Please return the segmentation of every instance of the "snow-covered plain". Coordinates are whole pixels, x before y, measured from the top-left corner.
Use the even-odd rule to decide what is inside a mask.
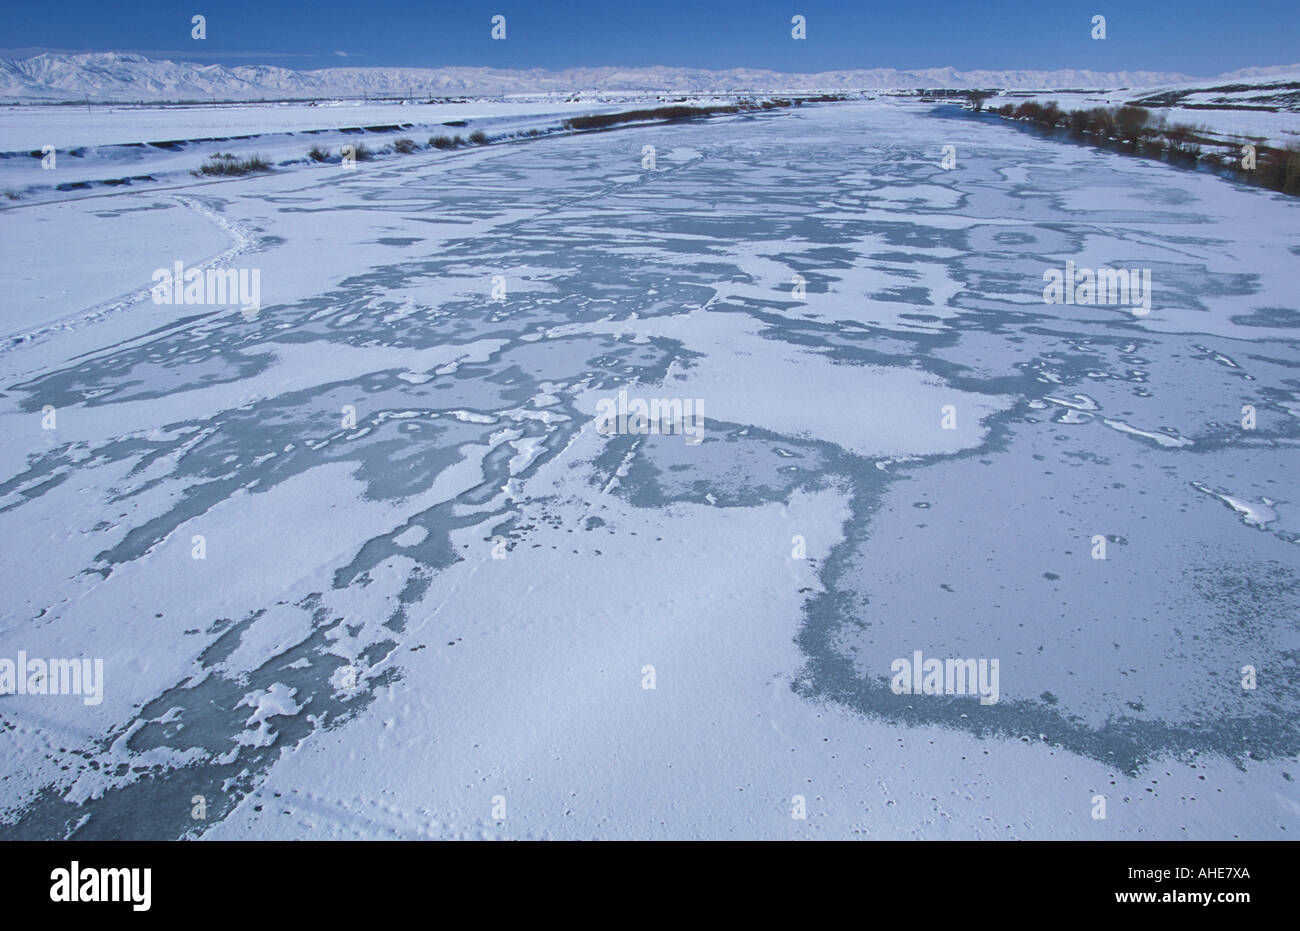
[[[1298,210],[1295,200],[1152,162],[1049,141],[912,102],[845,103],[387,158],[355,168],[287,166],[269,175],[23,204],[0,211],[13,278],[0,356],[1,657],[104,657],[103,703],[56,695],[0,695],[0,838],[464,838],[1283,838],[1298,831],[1300,588]],[[1043,304],[1043,272],[1065,264],[1153,269],[1154,310]],[[178,261],[260,271],[262,309],[153,304],[150,272]],[[890,662],[913,654],[1000,659],[1000,700],[892,693]],[[705,439],[599,433],[596,406],[619,393],[703,402]],[[1241,688],[1243,665],[1258,670],[1258,688]],[[1243,404],[1257,409],[1256,429],[1241,429]]]
[[[332,169],[337,169],[343,145],[364,145],[373,152],[391,154],[392,144],[404,138],[424,149],[437,136],[466,138],[478,130],[498,139],[534,132],[560,132],[565,117],[630,109],[621,98],[579,100],[539,97],[428,104],[365,104],[337,101],[308,104],[267,104],[149,107],[15,107],[0,109],[0,189],[7,201],[66,200],[70,196],[111,193],[124,187],[147,188],[193,183],[193,173],[219,152],[242,158],[258,156],[279,167],[309,165],[309,149],[327,149]],[[633,106],[655,106],[655,96],[640,95]],[[705,105],[725,99],[702,95],[691,102]],[[53,150],[53,162],[43,157]]]
[[[21,152],[49,144],[63,151],[88,146],[127,145],[141,142],[226,137],[230,142],[239,143],[238,136],[289,133],[316,133],[352,127],[410,124],[431,127],[455,120],[478,121],[492,118],[507,123],[511,117],[526,118],[541,115],[569,115],[617,108],[615,104],[594,107],[591,100],[571,100],[561,97],[539,96],[521,99],[473,99],[457,103],[365,103],[348,99],[307,103],[165,106],[13,106],[0,108],[0,152]],[[444,131],[464,132],[463,128]]]

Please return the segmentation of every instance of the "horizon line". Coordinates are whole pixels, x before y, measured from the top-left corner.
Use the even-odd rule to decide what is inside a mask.
[[[1132,71],[1159,74],[1175,74],[1192,78],[1214,78],[1250,70],[1281,70],[1293,68],[1300,70],[1300,62],[1252,65],[1218,73],[1197,75],[1186,72],[1135,67],[1131,68],[1105,69],[1066,67],[1047,69],[1011,67],[958,68],[952,65],[905,67],[879,65],[850,68],[836,68],[819,71],[783,71],[760,66],[738,65],[723,68],[686,65],[644,65],[624,64],[576,65],[560,68],[540,66],[505,68],[492,65],[389,65],[375,64],[355,65],[331,64],[308,68],[271,65],[287,71],[363,70],[367,71],[392,70],[444,71],[453,70],[474,70],[506,73],[588,71],[607,69],[633,69],[722,73],[738,71],[755,71],[773,74],[813,76],[827,74],[873,71],[889,71],[901,73],[950,70],[957,73],[1000,72],[1019,72],[1047,74],[1076,71],[1098,74],[1113,74]],[[0,49],[0,60],[23,61],[43,56],[132,55],[152,61],[227,67],[218,62],[203,61],[184,52],[168,50],[68,49],[27,47],[12,49]],[[333,51],[317,53],[230,52],[205,54],[203,58],[306,58],[345,59],[365,57],[363,53]]]

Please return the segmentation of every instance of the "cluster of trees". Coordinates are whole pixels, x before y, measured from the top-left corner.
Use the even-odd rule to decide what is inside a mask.
[[[1063,110],[1053,101],[1042,103],[1027,101],[1017,104],[1007,104],[993,111],[1006,118],[1029,122],[1046,127],[1067,129],[1075,135],[1092,137],[1096,141],[1131,150],[1156,153],[1175,161],[1195,165],[1209,158],[1221,168],[1231,170],[1239,179],[1291,194],[1300,194],[1300,147],[1293,145],[1280,149],[1262,145],[1255,146],[1255,167],[1246,169],[1238,146],[1205,136],[1205,131],[1184,123],[1167,124],[1163,116],[1153,119],[1149,110],[1134,106]],[[1220,151],[1207,156],[1201,149],[1206,145],[1218,147]]]
[[[571,130],[582,130],[601,129],[622,123],[655,120],[680,120],[720,114],[736,113],[751,110],[767,110],[801,105],[801,100],[778,98],[764,101],[743,100],[735,104],[700,106],[675,105],[650,109],[642,109],[613,113],[574,117],[563,121],[564,128]],[[833,98],[812,98],[816,100]]]
[[[694,107],[682,105],[675,105],[650,109],[641,109],[615,113],[597,114],[566,119],[563,124],[566,129],[575,130],[603,129],[621,123],[654,120],[678,120],[722,113],[739,113],[740,107],[733,105],[723,105],[704,107]]]
[[[256,155],[241,160],[231,153],[215,153],[194,174],[200,176],[239,176],[255,173],[270,171],[271,167],[268,161]]]
[[[1163,118],[1152,122],[1150,111],[1140,107],[1127,106],[1107,108],[1102,107],[1064,111],[1053,100],[1043,104],[1032,101],[1025,101],[1018,105],[1008,104],[994,111],[1003,116],[1054,128],[1066,128],[1074,132],[1130,146],[1146,145],[1161,139],[1167,139],[1181,149],[1189,149],[1196,143],[1196,130],[1187,124],[1165,125]]]
[[[428,147],[441,150],[455,149],[467,145],[484,145],[490,143],[490,138],[482,131],[476,131],[470,134],[468,140],[459,135],[451,136],[436,136],[428,138]],[[408,137],[403,137],[392,141],[391,146],[394,153],[401,154],[408,154],[416,152],[422,148],[419,143]],[[361,142],[354,144],[352,154],[356,161],[367,161],[373,159],[377,153]],[[312,161],[323,162],[331,160],[333,154],[329,148],[317,145],[312,147],[307,154]],[[537,128],[510,135],[515,136],[541,136],[543,132]]]
[[[1300,195],[1300,146],[1293,144],[1284,149],[1277,149],[1270,147],[1261,147],[1257,148],[1258,165],[1254,173],[1257,183],[1274,190],[1294,195]]]
[[[483,145],[488,144],[490,140],[486,133],[479,129],[471,133],[467,141],[459,135],[453,136],[440,136],[430,137],[428,141],[429,146],[436,149],[444,150],[458,148],[468,144],[477,145]],[[513,136],[523,135],[528,136],[541,135],[541,130],[534,129],[521,133],[509,134]],[[409,150],[398,149],[398,151],[413,151]]]

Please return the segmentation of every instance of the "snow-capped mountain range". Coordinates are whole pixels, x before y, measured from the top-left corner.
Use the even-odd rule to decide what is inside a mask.
[[[296,70],[270,66],[233,66],[153,59],[132,53],[47,54],[21,59],[0,59],[0,100],[68,100],[132,101],[302,99],[346,97],[436,96],[595,92],[788,92],[941,87],[1023,89],[1150,87],[1184,83],[1198,79],[1177,73],[1142,71],[1100,72],[1073,69],[1053,71],[958,71],[950,67],[900,71],[888,68],[796,74],[744,68],[718,70],[666,67],[627,68],[623,67],[512,70],[472,67],[420,68],[370,67],[338,67],[314,70]],[[1259,79],[1300,70],[1300,65],[1251,69],[1219,76],[1224,79],[1249,77]]]

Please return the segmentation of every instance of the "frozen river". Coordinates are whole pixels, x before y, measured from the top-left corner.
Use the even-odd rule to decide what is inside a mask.
[[[1058,143],[913,105],[847,103],[407,156],[20,207],[2,213],[13,280],[0,360],[0,562],[5,578],[0,657],[102,658],[102,695],[1,695],[0,838],[348,837],[1289,838],[1299,829],[1300,471],[1300,204],[1155,162]],[[179,263],[257,272],[261,307],[154,303],[151,274]],[[1045,275],[1082,268],[1148,272],[1150,306],[1044,302]],[[922,657],[996,661],[996,694],[896,690],[896,661]],[[638,433],[635,402],[654,400],[688,433]]]

